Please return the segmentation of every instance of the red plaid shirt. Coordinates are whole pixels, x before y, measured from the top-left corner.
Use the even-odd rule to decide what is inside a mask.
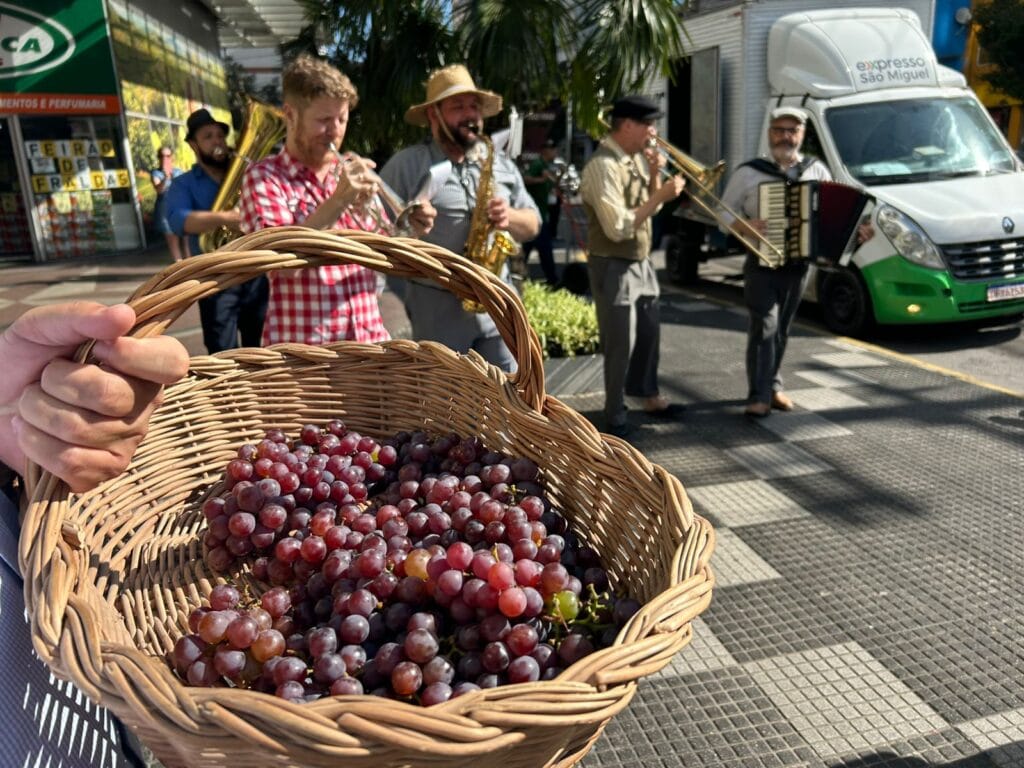
[[[377,273],[359,265],[330,265],[275,272],[270,275],[270,296],[262,340],[264,345],[286,342],[321,344],[342,340],[376,342],[390,339],[381,317],[377,294]],[[294,159],[285,149],[278,154],[267,158],[246,170],[240,198],[241,230],[250,232],[270,227],[302,224],[336,189],[337,176],[330,171],[321,183],[311,169]],[[350,209],[342,213],[335,227],[381,232],[376,220],[368,214],[360,216]],[[386,214],[376,201],[380,216],[386,220]]]

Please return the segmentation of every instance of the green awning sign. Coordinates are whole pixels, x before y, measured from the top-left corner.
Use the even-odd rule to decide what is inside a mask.
[[[33,12],[17,8],[6,3],[0,3],[0,78],[38,73],[58,67],[72,56],[75,50],[75,41],[70,31],[59,23]]]
[[[117,114],[120,110],[120,101],[114,72],[103,0],[31,0],[32,8],[26,3],[0,2],[0,113],[45,114]]]

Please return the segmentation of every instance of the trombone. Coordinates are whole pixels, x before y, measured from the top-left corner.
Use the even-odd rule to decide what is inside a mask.
[[[668,175],[678,174],[697,187],[696,193],[690,193],[690,198],[717,222],[723,226],[750,252],[769,267],[776,268],[784,263],[786,259],[784,252],[763,234],[752,227],[744,227],[744,232],[735,224],[744,218],[714,194],[713,189],[725,171],[725,163],[723,159],[708,168],[661,137],[656,135],[648,143],[668,161],[661,170]],[[723,211],[733,217],[733,222],[726,222],[721,215]],[[766,256],[760,247],[765,245],[771,253]]]
[[[696,190],[689,192],[690,199],[694,202],[718,223],[727,229],[746,249],[771,268],[776,268],[786,261],[782,250],[757,230],[747,227],[742,232],[735,222],[744,219],[741,215],[724,203],[714,194],[713,189],[724,173],[726,167],[723,159],[708,168],[660,136],[655,135],[649,142],[649,146],[657,150],[666,160],[666,166],[660,170],[667,175],[682,175],[687,181],[688,185],[692,183]],[[721,215],[723,211],[733,217],[734,222],[726,222]],[[766,246],[772,255],[766,257],[760,246]],[[602,124],[607,128],[611,127],[602,118]]]

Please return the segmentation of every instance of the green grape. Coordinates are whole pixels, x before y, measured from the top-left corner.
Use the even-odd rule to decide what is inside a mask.
[[[580,609],[579,597],[573,592],[569,590],[563,590],[554,594],[550,599],[550,613],[556,617],[560,618],[567,622],[573,621],[579,613]]]

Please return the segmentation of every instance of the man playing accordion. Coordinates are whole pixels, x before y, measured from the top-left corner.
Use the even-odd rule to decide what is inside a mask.
[[[782,392],[782,380],[779,372],[790,328],[806,285],[810,258],[791,259],[774,268],[767,266],[757,254],[748,252],[744,266],[744,297],[749,314],[746,360],[748,387],[746,414],[752,417],[765,417],[774,409],[791,411],[794,403]],[[769,221],[758,217],[759,186],[765,181],[830,181],[830,170],[819,160],[800,153],[808,113],[796,107],[779,107],[771,112],[768,133],[770,157],[752,160],[740,166],[728,181],[722,199],[721,221],[746,236],[745,240],[759,241],[768,233]],[[737,218],[727,211],[738,212],[744,218]]]

